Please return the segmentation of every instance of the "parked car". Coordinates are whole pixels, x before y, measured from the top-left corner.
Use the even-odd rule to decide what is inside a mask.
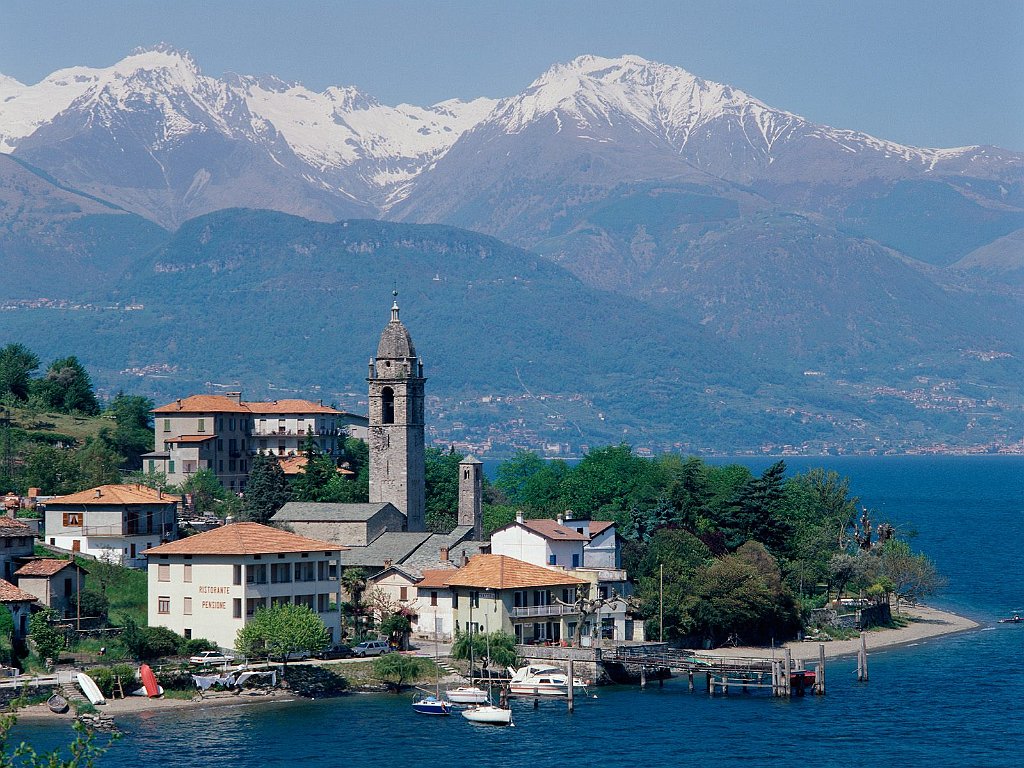
[[[203,651],[196,655],[190,657],[189,662],[193,664],[227,664],[234,661],[234,656],[217,651]]]
[[[353,649],[346,645],[336,645],[324,649],[313,655],[318,659],[338,659],[351,658],[354,654]]]
[[[389,645],[386,641],[364,641],[353,647],[352,651],[353,655],[358,657],[377,656],[389,653],[391,649]]]

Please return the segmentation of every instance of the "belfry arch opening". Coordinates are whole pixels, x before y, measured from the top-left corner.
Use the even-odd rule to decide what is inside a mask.
[[[395,403],[394,392],[391,387],[385,387],[381,390],[382,410],[382,418],[381,420],[383,424],[395,424]]]

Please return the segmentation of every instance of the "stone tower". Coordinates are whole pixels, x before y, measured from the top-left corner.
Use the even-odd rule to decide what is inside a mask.
[[[482,539],[482,462],[471,456],[467,456],[459,465],[458,508],[458,526],[473,526],[472,539],[477,540]]]
[[[370,459],[369,498],[371,502],[390,502],[407,516],[407,531],[425,531],[424,385],[423,364],[417,356],[411,337],[399,318],[399,309],[396,291],[390,321],[381,334],[376,357],[369,361],[369,455]]]

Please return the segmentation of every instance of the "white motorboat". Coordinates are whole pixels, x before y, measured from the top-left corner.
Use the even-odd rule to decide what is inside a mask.
[[[512,710],[491,704],[481,704],[476,706],[471,706],[462,712],[463,717],[472,722],[497,725],[512,725]]]
[[[460,686],[455,688],[448,688],[445,693],[447,700],[453,703],[462,704],[480,704],[488,702],[488,695],[486,691],[476,686]]]
[[[511,678],[509,691],[512,695],[527,696],[549,696],[568,697],[568,675],[559,668],[547,663],[529,663],[517,670],[510,667]],[[573,678],[573,688],[585,691],[585,682],[578,678]]]

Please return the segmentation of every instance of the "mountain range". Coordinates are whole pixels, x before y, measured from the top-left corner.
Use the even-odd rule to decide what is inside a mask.
[[[454,281],[475,312],[445,315],[461,328],[484,320],[518,332],[506,345],[568,350],[550,338],[554,308],[574,295],[573,312],[589,321],[570,332],[582,343],[557,372],[541,373],[537,386],[586,399],[617,379],[614,412],[636,429],[621,368],[647,380],[638,402],[717,398],[739,412],[796,413],[815,429],[743,430],[742,446],[793,439],[851,439],[859,410],[887,441],[896,437],[876,403],[879,391],[918,443],[1013,441],[1024,423],[1016,382],[1024,349],[1024,155],[995,147],[916,148],[821,124],[765,104],[741,91],[638,56],[583,57],[550,68],[521,93],[504,99],[449,100],[429,107],[387,106],[350,86],[317,92],[270,76],[205,76],[188,54],[164,45],[136,51],[110,68],[65,68],[30,86],[0,75],[0,152],[0,254],[8,279],[2,298],[137,303],[168,312],[196,267],[168,268],[199,251],[209,278],[186,293],[213,303],[229,274],[231,301],[241,301],[249,262],[266,270],[275,257],[243,231],[248,226],[282,248],[275,258],[288,261],[263,279],[319,295],[319,285],[291,267],[297,254],[315,253],[338,266],[326,238],[344,234],[336,221],[389,243],[430,242],[419,262],[401,247],[358,249],[343,273],[313,270],[361,309],[372,310],[354,286],[373,291],[378,280],[415,284],[423,295]],[[464,354],[475,363],[443,385],[446,395],[489,381],[506,394],[523,385],[479,356],[500,349],[437,333],[440,356],[453,371]],[[514,312],[508,296],[480,289],[499,280],[514,282],[539,257],[562,271],[524,301],[541,319]],[[245,312],[218,314],[210,348],[218,353],[255,315],[274,323],[287,308],[253,305]],[[625,362],[665,348],[686,351],[666,377]],[[473,258],[454,268],[447,248],[457,241],[463,249],[518,254],[501,261],[506,275]],[[967,414],[977,402],[989,402],[995,415],[984,430]],[[232,370],[239,380],[255,380],[267,372],[253,360]],[[176,305],[202,337],[210,314]],[[216,259],[193,239],[213,227],[219,234]],[[616,338],[615,355],[591,348],[604,334]],[[265,358],[277,381],[290,381],[287,367]],[[430,238],[404,226],[448,225]],[[661,436],[686,427],[684,418],[672,416]],[[727,428],[719,440],[700,432],[723,450],[730,446]],[[640,334],[594,330],[624,324]],[[681,409],[700,421],[704,405]],[[126,357],[144,363],[145,345]],[[119,359],[103,375],[114,381]],[[8,333],[21,322],[8,313]],[[201,381],[202,359],[190,373]]]

